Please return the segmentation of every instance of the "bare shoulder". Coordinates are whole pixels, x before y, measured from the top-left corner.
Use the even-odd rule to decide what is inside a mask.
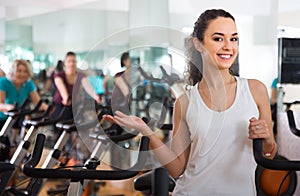
[[[179,97],[176,99],[175,104],[175,111],[176,113],[180,112],[180,114],[184,114],[186,113],[189,101],[189,99],[186,93],[183,94]],[[184,117],[183,115],[182,117]]]
[[[183,94],[179,96],[176,100],[177,101],[182,102],[183,103],[188,101],[188,95],[185,93],[183,93]]]
[[[267,90],[266,86],[260,81],[256,79],[248,79],[248,81],[249,87],[252,93],[265,93]]]
[[[255,99],[256,103],[261,103],[266,101],[264,100],[268,100],[268,94],[267,89],[265,85],[265,84],[258,80],[254,79],[248,79],[249,88],[254,99]]]
[[[186,108],[188,104],[189,100],[188,95],[185,93],[184,93],[178,97],[175,102],[175,105],[180,106]]]

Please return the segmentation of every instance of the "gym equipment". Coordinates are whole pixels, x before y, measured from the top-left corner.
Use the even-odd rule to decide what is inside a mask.
[[[24,138],[26,134],[28,129],[29,129],[31,125],[30,126],[30,121],[41,121],[47,119],[50,114],[50,113],[52,110],[54,106],[54,102],[53,101],[50,105],[49,103],[47,110],[42,113],[40,114],[42,115],[35,116],[29,120],[25,120],[22,122],[22,126],[20,131],[20,135],[19,138],[21,142]]]
[[[48,168],[52,168],[59,162],[59,158],[64,147],[70,137],[73,132],[77,132],[77,130],[88,130],[92,128],[96,128],[96,132],[90,135],[90,137],[95,139],[100,140],[95,146],[93,151],[89,160],[96,160],[100,159],[109,146],[109,142],[106,140],[110,140],[116,142],[130,139],[134,137],[139,133],[135,131],[132,133],[120,134],[124,131],[117,131],[115,129],[122,130],[122,128],[114,124],[107,128],[102,131],[101,130],[98,120],[95,120],[87,123],[75,124],[74,119],[68,120],[62,122],[56,123],[56,127],[63,130],[59,138],[55,144],[52,150],[50,151],[41,167],[44,169]],[[27,188],[27,192],[29,192],[33,195],[38,195],[46,179],[32,179]],[[60,191],[64,192],[68,191],[63,189],[59,190],[48,190],[49,195],[54,192],[60,192]],[[103,115],[108,111],[104,110],[99,114]],[[90,162],[86,162],[87,166],[91,164]],[[103,116],[99,116],[100,119]],[[98,105],[98,110],[100,107]]]
[[[292,185],[291,185],[287,188],[287,192],[283,193],[290,195],[295,191],[297,183],[297,178],[295,172],[296,171],[300,171],[300,161],[296,160],[288,160],[284,158],[271,160],[264,157],[263,154],[263,139],[256,139],[254,140],[253,141],[253,151],[255,160],[258,164],[259,165],[265,168],[273,170],[279,170],[284,171],[282,170],[291,171],[286,174],[286,179],[289,174],[290,176],[290,181]],[[291,110],[288,110],[287,113],[289,125],[291,131],[294,135],[299,136],[300,130],[296,128],[293,113]],[[277,194],[280,194],[280,190],[285,179],[284,179],[280,185]]]
[[[63,130],[60,136],[54,146],[52,150],[50,151],[41,167],[42,168],[53,168],[58,162],[59,164],[59,158],[63,149],[63,148],[67,142],[68,138],[69,139],[72,132],[76,132],[77,130],[76,125],[75,127],[73,119],[65,121],[56,123],[56,127],[62,130]],[[45,181],[44,179],[32,179],[26,189],[27,191],[31,193],[31,195],[38,195]],[[95,124],[95,122],[92,123]]]
[[[138,70],[145,79],[151,82],[152,82],[153,88],[151,85],[150,97],[146,99],[145,100],[146,96],[144,94],[144,98],[142,100],[143,103],[146,102],[146,104],[144,108],[140,108],[137,99],[137,110],[138,112],[143,111],[145,112],[147,116],[150,120],[149,109],[152,103],[157,101],[162,104],[165,108],[162,108],[155,126],[160,127],[165,121],[167,115],[167,111],[169,111],[169,123],[172,123],[173,107],[173,106],[175,99],[173,98],[177,98],[184,93],[184,89],[182,83],[184,80],[180,79],[178,75],[174,73],[168,74],[167,73],[163,66],[160,66],[161,71],[164,77],[160,78],[155,78],[151,75],[147,74],[142,68],[141,66],[138,66]],[[169,87],[169,89],[161,85],[162,84],[167,84]],[[156,83],[160,85],[157,86],[153,85]],[[173,97],[171,95],[172,93]]]
[[[9,154],[11,146],[11,145],[8,138],[8,132],[11,131],[12,128],[17,121],[26,115],[29,115],[37,112],[42,103],[42,100],[39,101],[36,106],[33,110],[27,109],[26,108],[29,102],[29,99],[26,99],[19,108],[16,103],[15,105],[15,109],[3,113],[8,116],[8,117],[0,132],[0,150],[1,154],[0,157],[0,161],[4,161],[9,158]]]
[[[288,122],[291,132],[295,135],[299,137],[300,137],[300,130],[296,128],[296,125],[294,115],[292,110],[287,110]]]
[[[168,196],[170,191],[171,192],[174,190],[176,183],[175,179],[168,175],[168,171],[164,168],[160,167],[145,173],[137,177],[134,181],[134,189],[142,192],[146,195],[161,196]],[[173,129],[173,125],[171,124],[163,124],[160,129],[165,132],[169,132]]]
[[[163,196],[168,196],[170,191],[171,192],[174,190],[176,182],[175,181],[170,175],[169,177],[167,170],[164,168],[158,168],[154,170],[143,174],[138,177],[134,180],[134,186],[135,190],[142,191],[144,195]]]
[[[85,167],[79,170],[59,169],[50,169],[34,168],[40,160],[42,152],[45,139],[45,136],[41,134],[38,134],[34,148],[32,156],[29,160],[23,167],[23,172],[28,176],[38,178],[51,178],[72,179],[68,191],[68,195],[81,195],[84,185],[84,179],[103,180],[118,180],[130,178],[138,174],[143,168],[146,161],[146,154],[147,153],[143,152],[148,150],[149,143],[149,139],[146,137],[142,137],[139,150],[138,160],[136,164],[127,170],[108,171],[108,170],[103,171],[94,169],[98,165],[100,164],[100,161],[95,159],[91,160],[90,164],[86,164]]]
[[[295,38],[282,37],[278,38],[278,59],[279,59],[278,63],[279,73],[279,77],[278,79],[280,84],[298,84],[300,83],[299,70],[299,66],[300,62],[298,50],[299,50],[300,38]]]
[[[38,109],[41,105],[42,104],[42,100],[39,101],[37,105],[39,107],[34,107],[36,108],[32,111],[33,110],[26,110],[25,108],[29,102],[29,99],[26,99],[18,109],[17,104],[16,105],[16,109],[11,110],[7,112],[4,112],[4,114],[8,116],[8,117],[0,132],[0,137],[3,137],[7,135],[8,131],[10,131],[13,126],[17,120],[21,117],[26,115],[31,114],[38,110]]]
[[[33,114],[37,112],[43,101],[41,100],[39,101],[35,107],[31,110],[25,109],[25,105],[26,106],[30,100],[26,99],[23,104],[18,108],[7,112],[4,114],[8,115],[8,119],[6,120],[5,124],[1,130],[0,135],[0,141],[4,141],[7,136],[8,132],[9,131],[10,131],[14,124],[20,117]],[[5,189],[12,178],[19,164],[17,162],[13,161],[10,161],[10,165],[14,165],[14,169],[6,170],[2,172],[0,172],[0,195],[4,194]],[[16,150],[11,160],[13,160],[14,156],[14,160],[17,158],[17,151]],[[24,157],[25,157],[27,152],[24,152],[23,158],[18,162],[21,162]],[[27,150],[30,147],[28,146]]]
[[[6,171],[10,171],[15,169],[15,166],[12,164],[4,162],[0,162],[0,173]]]
[[[184,80],[180,78],[177,74],[174,73],[168,74],[167,73],[163,66],[160,66],[161,71],[163,75],[163,78],[154,78],[153,76],[149,75],[139,66],[138,69],[142,76],[146,79],[150,81],[160,83],[164,83],[168,84],[174,97],[177,98],[184,93],[184,90],[182,85],[179,84],[183,82],[184,82]]]
[[[9,182],[10,182],[17,171],[18,168],[21,164],[25,157],[29,154],[29,150],[30,146],[33,141],[34,137],[37,135],[39,128],[43,127],[44,126],[55,124],[55,123],[60,121],[65,113],[66,109],[64,108],[58,117],[54,119],[46,119],[46,118],[35,120],[27,120],[25,124],[25,126],[30,126],[24,138],[20,143],[17,148],[10,161],[10,164],[12,164],[16,167],[13,171],[9,171],[1,173],[0,196],[4,191],[9,192],[16,192],[15,188],[13,187],[8,187]],[[50,106],[45,113],[49,113],[52,108]],[[21,194],[23,193],[18,193]]]
[[[299,101],[294,101],[288,103],[284,102],[283,104],[286,105],[286,109],[285,107],[283,111],[278,112],[277,117],[277,121],[278,125],[277,127],[278,131],[276,139],[278,147],[278,154],[279,154],[285,157],[290,160],[300,160],[300,155],[298,151],[296,150],[300,148],[299,138],[297,132],[296,124],[300,122],[300,118],[298,109],[299,107]],[[294,195],[299,195],[300,193],[300,183],[298,183],[295,191]],[[297,175],[297,178],[300,179],[300,171],[296,171]],[[291,108],[295,110],[292,112]],[[291,117],[293,117],[293,120],[291,120]],[[292,123],[295,122],[297,123]]]
[[[297,175],[295,171],[280,171],[267,169],[259,165],[258,165],[255,172],[255,181],[257,193],[257,195],[262,196],[275,195],[278,193],[281,195],[293,195],[295,191],[297,184]],[[274,159],[279,160],[288,160],[284,157],[279,155],[275,155]]]

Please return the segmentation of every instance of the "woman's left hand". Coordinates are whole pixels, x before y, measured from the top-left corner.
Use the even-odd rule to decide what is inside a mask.
[[[249,128],[249,138],[252,139],[263,138],[263,148],[264,156],[271,159],[274,157],[277,151],[277,146],[275,140],[271,131],[268,126],[268,123],[264,120],[257,120],[256,118],[252,118],[248,121],[250,121]]]
[[[249,139],[252,139],[263,138],[267,144],[271,144],[274,142],[274,138],[273,138],[271,133],[270,132],[267,122],[264,120],[259,120],[254,117],[249,120],[250,122],[248,129],[249,129]]]

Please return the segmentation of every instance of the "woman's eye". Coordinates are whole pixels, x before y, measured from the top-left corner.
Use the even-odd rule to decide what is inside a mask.
[[[234,38],[232,38],[231,41],[236,42],[238,41],[238,38],[236,37]]]
[[[217,37],[212,40],[219,42],[223,41],[223,39],[219,37]]]

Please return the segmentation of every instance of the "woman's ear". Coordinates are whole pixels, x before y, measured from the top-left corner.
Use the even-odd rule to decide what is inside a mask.
[[[198,38],[194,37],[193,40],[193,42],[195,49],[201,53],[202,51],[202,45]]]

